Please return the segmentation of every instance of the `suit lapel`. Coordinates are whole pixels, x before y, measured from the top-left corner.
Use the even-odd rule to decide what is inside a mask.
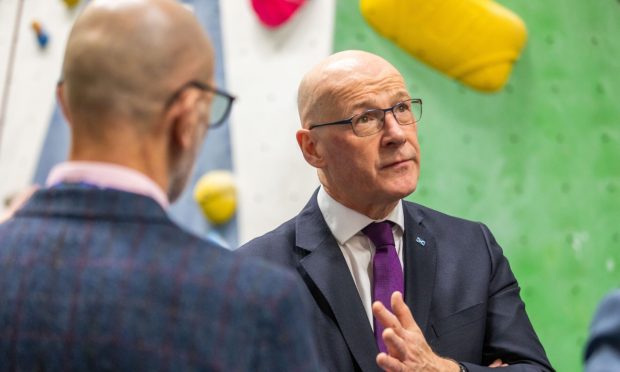
[[[411,203],[403,202],[406,231],[404,237],[405,295],[405,301],[412,311],[414,317],[423,333],[427,335],[428,320],[435,280],[436,270],[436,244],[433,234],[424,226],[421,211]]]
[[[375,358],[379,351],[364,308],[349,269],[336,241],[324,220],[317,203],[315,193],[296,221],[296,242],[297,246],[310,252],[300,260],[299,267],[300,272],[320,306],[327,306],[333,315],[348,346],[356,361],[363,371],[379,371]]]

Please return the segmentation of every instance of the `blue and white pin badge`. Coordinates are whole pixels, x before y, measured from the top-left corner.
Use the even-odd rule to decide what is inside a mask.
[[[422,239],[418,236],[417,238],[416,236],[416,242],[422,246],[425,246],[426,245],[426,241]]]

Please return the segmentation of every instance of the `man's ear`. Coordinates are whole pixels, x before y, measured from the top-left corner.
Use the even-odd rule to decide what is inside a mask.
[[[72,119],[66,99],[64,87],[64,82],[63,84],[62,82],[57,84],[56,91],[56,96],[61,108],[61,110],[65,118],[69,125],[73,124],[72,123]]]
[[[296,133],[296,138],[299,146],[306,161],[311,165],[316,168],[320,169],[324,167],[325,161],[322,152],[318,143],[318,139],[307,129],[299,129]]]
[[[188,94],[182,94],[170,108],[167,113],[166,118],[171,136],[171,140],[175,146],[184,149],[190,148],[195,141],[195,127],[198,123],[194,116],[196,115],[195,111],[192,106],[196,104],[196,95]]]

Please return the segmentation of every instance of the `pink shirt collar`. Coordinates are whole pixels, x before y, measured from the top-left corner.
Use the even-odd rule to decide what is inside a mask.
[[[162,208],[167,209],[169,206],[168,198],[161,188],[152,180],[145,175],[133,169],[126,167],[109,163],[99,162],[75,161],[68,161],[59,164],[52,168],[46,182],[46,186],[50,187],[63,182],[73,183],[82,182],[90,184],[98,187],[114,189],[143,195],[154,199]]]

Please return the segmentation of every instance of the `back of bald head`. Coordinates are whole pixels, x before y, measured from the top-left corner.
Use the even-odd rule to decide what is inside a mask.
[[[193,79],[210,82],[213,75],[213,51],[209,39],[192,13],[175,0],[93,0],[77,20],[69,36],[63,66],[64,94],[74,127],[79,126],[91,131],[100,132],[116,121],[132,122],[147,127],[156,115],[161,112],[167,95],[184,83]]]
[[[396,68],[383,58],[368,52],[356,50],[347,50],[331,55],[312,68],[303,78],[298,89],[298,110],[302,127],[306,128],[310,125],[325,120],[325,115],[329,113],[334,103],[340,98],[343,91],[356,87],[362,89],[366,81],[379,78],[388,74],[400,74]],[[334,120],[339,118],[329,118]]]

